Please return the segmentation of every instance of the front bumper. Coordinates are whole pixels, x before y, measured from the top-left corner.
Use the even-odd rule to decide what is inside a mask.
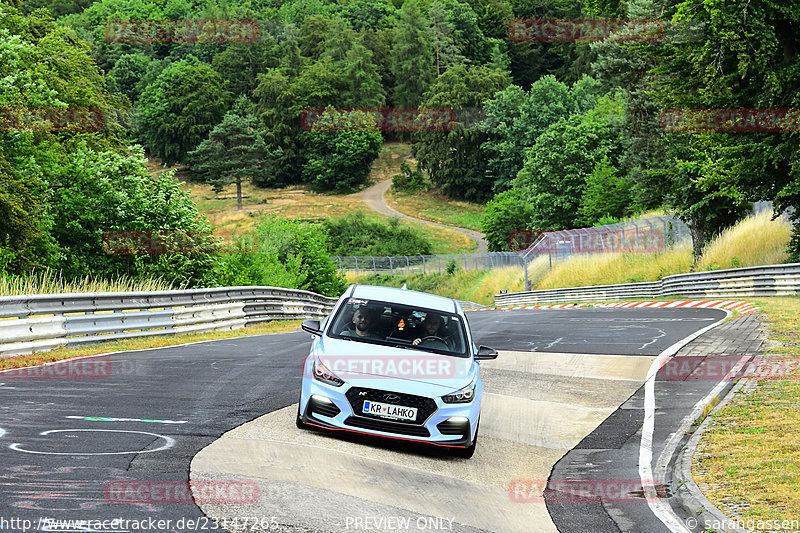
[[[476,398],[469,404],[446,404],[438,397],[424,397],[413,395],[429,401],[433,411],[429,414],[423,411],[419,413],[426,417],[424,421],[412,424],[363,415],[358,412],[360,398],[355,398],[353,391],[375,391],[379,393],[407,395],[407,393],[396,391],[358,388],[347,383],[341,387],[328,386],[309,379],[304,380],[300,403],[300,415],[303,422],[315,428],[355,433],[423,443],[439,446],[463,448],[472,444],[480,408],[480,395],[476,393]]]

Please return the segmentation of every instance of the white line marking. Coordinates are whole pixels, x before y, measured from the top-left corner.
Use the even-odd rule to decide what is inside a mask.
[[[546,346],[545,349],[550,348],[563,340],[563,338],[559,338],[557,339]]]
[[[98,429],[65,429],[63,430],[50,430],[39,433],[41,435],[48,435],[53,433],[72,432],[105,432],[132,433],[148,435],[165,440],[165,444],[158,448],[150,450],[140,450],[117,452],[48,452],[22,449],[20,443],[14,443],[8,446],[11,450],[33,454],[56,455],[77,455],[84,456],[107,455],[119,455],[128,454],[151,453],[161,451],[171,448],[176,444],[173,438],[154,433],[139,431],[120,430]]]
[[[732,315],[731,311],[725,309],[726,317],[693,333],[664,350],[655,360],[650,367],[645,384],[644,417],[639,455],[639,475],[648,505],[656,517],[673,533],[692,533],[667,503],[659,498],[656,492],[656,484],[665,480],[654,480],[652,465],[652,451],[654,427],[655,405],[655,378],[658,371],[664,363],[684,346],[707,331],[723,323]]]

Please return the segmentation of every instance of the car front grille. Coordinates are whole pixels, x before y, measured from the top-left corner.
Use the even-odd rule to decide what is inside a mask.
[[[350,426],[359,428],[403,435],[423,437],[430,437],[430,432],[423,426],[413,425],[374,419],[351,416],[346,419],[344,423]]]
[[[352,387],[345,395],[352,408],[354,413],[360,418],[367,418],[384,421],[387,420],[382,417],[367,413],[361,413],[364,400],[387,403],[409,407],[417,408],[417,416],[415,420],[404,423],[397,422],[401,427],[411,425],[422,425],[437,410],[436,403],[433,399],[415,395],[383,390],[356,387]]]

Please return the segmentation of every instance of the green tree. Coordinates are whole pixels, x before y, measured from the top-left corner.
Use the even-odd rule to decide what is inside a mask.
[[[549,74],[541,78],[534,83],[527,94],[522,88],[513,85],[498,93],[486,103],[486,118],[479,126],[488,139],[481,146],[487,158],[487,166],[493,180],[492,188],[496,192],[508,189],[522,167],[526,150],[532,146],[538,137],[547,127],[574,112],[574,99],[568,87]]]
[[[534,219],[534,215],[528,192],[522,188],[512,188],[496,195],[487,204],[484,216],[481,223],[481,230],[485,233],[485,237],[488,243],[489,251],[509,251],[509,239],[512,232],[531,229]]]
[[[416,0],[405,0],[398,16],[398,20],[392,52],[392,71],[395,81],[393,100],[397,107],[414,107],[419,106],[424,94],[433,82],[435,71],[430,23],[423,15]]]
[[[135,104],[146,86],[147,76],[151,61],[147,56],[139,52],[136,53],[123,55],[118,59],[108,75],[115,83],[117,90],[128,97],[131,102]]]
[[[438,81],[443,71],[448,67],[466,62],[466,58],[461,53],[461,48],[456,41],[455,28],[453,24],[449,19],[449,14],[443,4],[438,0],[434,0],[428,11],[428,17],[431,23],[431,32],[436,68],[436,77]]]
[[[140,117],[139,124],[139,133],[145,144],[156,157],[162,158],[167,165],[184,160],[188,152],[196,147],[222,118],[229,103],[229,93],[225,90],[222,78],[212,67],[191,56],[185,60],[173,63],[161,72],[155,82],[147,86],[141,95],[138,105]]]
[[[242,210],[242,182],[247,179],[262,185],[268,185],[273,174],[273,155],[268,149],[262,134],[256,130],[257,119],[242,109],[248,101],[242,97],[237,103],[241,107],[227,112],[221,123],[214,127],[206,140],[202,141],[196,149],[188,154],[192,172],[196,180],[212,184],[215,191],[220,192],[228,183],[236,183],[237,210]]]
[[[800,26],[800,12],[795,4],[770,0],[725,2],[712,0],[699,5],[684,1],[670,4],[664,14],[672,19],[678,33],[662,47],[650,50],[648,57],[657,62],[653,79],[655,101],[661,108],[717,109],[734,108],[796,108],[800,103],[800,59],[797,33]],[[746,200],[774,199],[779,209],[797,204],[798,160],[800,144],[796,134],[698,132],[694,133],[666,133],[665,163],[655,177],[668,184],[667,199],[686,219],[692,231],[695,255],[699,254],[707,240],[743,215]],[[682,32],[691,26],[704,28],[687,38]],[[795,218],[795,232],[800,235],[800,219]],[[638,0],[643,9],[651,5],[643,0]]]
[[[586,187],[582,196],[580,205],[581,225],[586,226],[592,226],[602,219],[610,217],[618,219],[631,214],[632,197],[631,192],[631,184],[627,181],[618,176],[618,172],[606,156],[596,164],[592,172],[586,178]]]
[[[485,66],[457,65],[445,71],[438,84],[433,86],[423,102],[424,107],[452,109],[457,119],[447,131],[429,131],[415,134],[414,151],[421,168],[427,172],[433,184],[451,197],[472,200],[485,200],[491,196],[492,181],[487,172],[487,162],[480,148],[487,135],[479,127],[472,113],[486,101],[508,85],[508,76]]]
[[[586,185],[586,177],[591,174],[597,163],[608,157],[612,164],[617,164],[622,148],[622,141],[618,123],[623,113],[623,107],[619,98],[612,95],[602,98],[592,110],[583,115],[573,115],[550,126],[540,135],[532,148],[527,153],[523,167],[513,185],[527,188],[533,211],[533,223],[537,228],[558,229],[569,229],[580,225],[579,207]]]
[[[381,84],[381,80],[378,68],[372,60],[373,54],[358,38],[352,45],[345,55],[344,64],[344,76],[348,83],[347,89],[342,95],[342,105],[346,106],[369,107],[382,107],[385,103],[385,92]]]
[[[178,285],[201,285],[214,283],[215,255],[182,248],[176,253],[150,254],[139,255],[122,253],[115,245],[107,246],[125,232],[163,232],[168,236],[177,232],[187,236],[193,244],[201,245],[212,242],[210,225],[171,173],[163,173],[155,179],[149,175],[144,154],[140,151],[125,155],[109,152],[96,152],[81,143],[69,156],[54,178],[54,193],[51,206],[53,218],[59,222],[53,226],[52,233],[59,247],[61,258],[58,265],[67,278],[91,276],[109,278],[125,274],[134,277],[161,277]]]
[[[308,160],[303,171],[303,179],[322,190],[333,190],[337,192],[349,191],[365,182],[369,173],[372,162],[378,157],[382,144],[382,137],[376,130],[372,116],[362,112],[348,113],[352,128],[344,131],[325,131],[325,115],[320,120],[320,125],[314,128],[309,137]],[[332,115],[338,114],[332,107],[325,111]]]

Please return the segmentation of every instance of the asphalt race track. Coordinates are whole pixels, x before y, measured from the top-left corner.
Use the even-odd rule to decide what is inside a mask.
[[[476,342],[501,350],[500,358],[483,366],[485,393],[478,450],[471,460],[457,459],[429,449],[409,449],[397,443],[340,437],[295,429],[294,417],[300,382],[300,365],[310,345],[310,335],[300,332],[224,340],[89,358],[92,368],[74,369],[66,376],[44,370],[0,374],[0,528],[5,531],[197,531],[227,528],[238,531],[666,531],[644,501],[621,504],[613,518],[591,506],[524,498],[514,491],[520,481],[546,481],[551,476],[615,479],[637,479],[643,383],[652,360],[671,345],[726,316],[715,309],[569,309],[472,312],[469,316]],[[190,478],[237,483],[238,489],[255,490],[257,497],[238,504],[208,500],[199,507],[185,498],[165,498],[162,493],[131,497],[131,487],[179,487]],[[706,382],[678,390],[676,385],[657,394],[657,402],[674,402],[673,409],[657,419],[654,458],[686,412],[713,384]],[[235,500],[242,493],[222,494]],[[64,525],[54,521],[84,521]]]

